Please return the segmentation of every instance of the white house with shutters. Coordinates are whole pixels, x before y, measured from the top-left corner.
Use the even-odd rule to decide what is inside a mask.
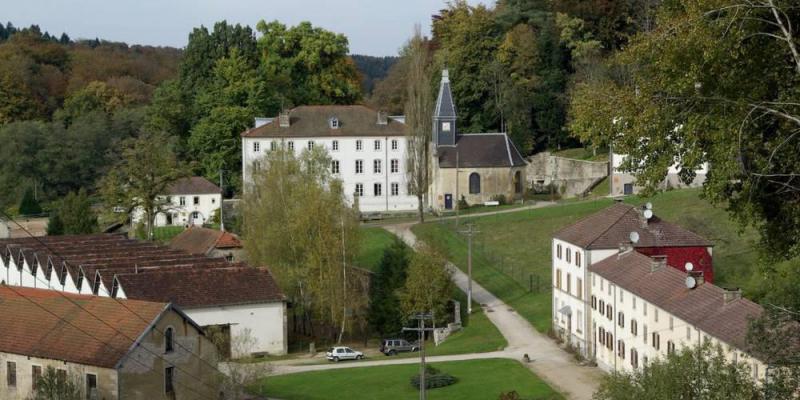
[[[283,113],[277,118],[256,118],[254,128],[242,133],[242,149],[244,189],[253,184],[253,170],[259,166],[268,152],[283,147],[298,154],[304,150],[320,146],[326,149],[332,159],[331,172],[342,181],[347,199],[352,202],[357,196],[360,212],[416,211],[418,203],[416,196],[408,192],[405,126],[404,117],[392,117],[362,105],[323,105],[318,106],[300,106]]]
[[[169,226],[201,226],[211,220],[222,206],[222,192],[219,187],[203,177],[196,176],[180,179],[173,183],[161,197],[167,203],[165,212],[156,214],[154,225],[158,227]],[[144,211],[138,208],[132,214],[132,222],[137,223],[144,219]]]

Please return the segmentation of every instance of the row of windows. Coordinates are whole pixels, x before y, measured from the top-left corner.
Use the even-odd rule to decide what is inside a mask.
[[[86,399],[97,399],[97,375],[93,374],[85,374],[85,389]],[[6,364],[6,379],[8,388],[17,388],[17,367],[16,362],[8,361]],[[42,367],[35,365],[31,367],[31,391],[35,393],[42,377]],[[56,378],[61,382],[67,382],[67,369],[56,369]]]
[[[572,262],[572,249],[567,246],[565,254],[565,260],[568,264]],[[575,250],[575,265],[581,268],[581,252]],[[556,249],[556,255],[559,260],[563,259],[562,258],[562,244],[557,244]]]
[[[356,183],[355,188],[354,195],[357,197],[364,197],[364,186],[360,183]],[[382,187],[382,183],[375,183],[373,186],[373,196],[383,196]],[[399,196],[399,183],[390,183],[390,196]]]
[[[382,160],[376,158],[373,162],[373,173],[378,174],[382,173]],[[399,159],[391,159],[390,162],[390,173],[399,173]],[[340,167],[340,160],[332,160],[331,165],[331,172],[334,174],[339,174],[341,170]],[[363,160],[355,160],[355,173],[360,174],[364,173],[364,169]]]
[[[200,203],[200,196],[193,196],[192,199],[193,205],[199,205]],[[184,196],[180,196],[179,199],[179,205],[181,206],[185,206],[186,204],[186,197]],[[171,204],[172,200],[171,197],[167,196],[167,202]],[[212,198],[212,204],[216,204],[216,198]]]
[[[579,299],[583,299],[583,283],[581,278],[575,278],[576,286],[576,295]],[[560,269],[556,269],[556,287],[560,290],[562,290],[562,272]],[[567,273],[566,280],[566,292],[572,294],[572,278],[571,274]]]
[[[374,140],[373,145],[373,149],[377,151],[381,150],[382,144],[382,140]],[[331,143],[331,151],[339,151],[339,141],[334,139]],[[398,150],[400,144],[396,138],[391,141],[391,150]],[[253,144],[253,152],[261,152],[261,142],[255,141]],[[356,140],[356,150],[359,151],[363,150],[363,140]],[[270,150],[275,151],[278,145],[278,141],[270,141]],[[313,140],[307,141],[307,149],[312,150],[315,144]],[[290,150],[294,150],[294,141],[287,141],[287,148]]]

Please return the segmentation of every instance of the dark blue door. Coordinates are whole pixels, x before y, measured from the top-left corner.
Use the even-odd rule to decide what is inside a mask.
[[[452,194],[445,194],[445,209],[451,210],[453,207]]]

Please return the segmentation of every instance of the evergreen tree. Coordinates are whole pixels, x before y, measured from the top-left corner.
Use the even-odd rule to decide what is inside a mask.
[[[62,199],[48,226],[48,235],[71,234],[89,234],[97,232],[98,228],[98,224],[97,217],[91,207],[91,203],[85,190],[81,189],[78,193],[71,192]]]
[[[406,276],[409,263],[409,248],[398,238],[391,246],[385,249],[380,263],[370,285],[370,303],[368,317],[370,328],[375,332],[383,336],[395,334],[401,332],[405,319],[401,310],[398,292],[403,286],[406,280]]]
[[[37,215],[42,213],[42,209],[38,201],[35,199],[33,191],[31,188],[27,188],[23,196],[19,205],[18,211],[20,215]]]
[[[71,43],[71,39],[70,38],[66,33],[62,33],[62,34],[59,39],[59,42],[62,44],[69,44]]]

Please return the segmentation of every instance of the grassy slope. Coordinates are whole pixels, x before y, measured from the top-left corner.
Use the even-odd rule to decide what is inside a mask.
[[[470,219],[481,232],[473,256],[473,275],[478,282],[513,307],[540,331],[546,331],[550,325],[551,298],[547,288],[550,277],[550,242],[553,233],[585,216],[611,205],[612,200],[603,199],[593,201],[569,203],[554,207]],[[657,215],[669,221],[677,223],[710,239],[715,243],[714,260],[717,284],[743,287],[746,294],[751,293],[757,285],[756,263],[757,257],[754,247],[755,232],[747,230],[740,236],[737,224],[729,220],[724,210],[716,209],[699,197],[700,190],[677,190],[660,194],[651,199],[632,197],[626,200],[637,205],[651,200]],[[463,269],[466,265],[466,242],[454,232],[455,227],[449,223],[431,223],[416,226],[412,229],[423,240],[443,246],[449,253],[451,260]],[[540,284],[541,292],[528,293],[530,278]]]
[[[410,400],[418,397],[418,391],[409,384],[410,379],[420,368],[415,364],[309,372],[268,378],[266,384],[266,395],[289,400],[309,400],[339,398],[351,400],[371,399],[392,400],[406,399]],[[460,382],[447,387],[430,390],[427,397],[432,400],[441,399],[479,400],[496,399],[500,393],[515,390],[525,399],[561,399],[562,397],[515,360],[496,359],[433,363],[433,366],[458,378]]]
[[[581,160],[594,161],[608,161],[608,151],[604,149],[597,150],[596,155],[591,149],[587,148],[573,148],[571,149],[566,149],[552,152],[552,155],[561,157]]]
[[[360,267],[372,271],[376,271],[382,257],[384,249],[391,245],[395,239],[395,236],[380,227],[363,227],[361,233],[361,247],[358,255],[354,263]]]

